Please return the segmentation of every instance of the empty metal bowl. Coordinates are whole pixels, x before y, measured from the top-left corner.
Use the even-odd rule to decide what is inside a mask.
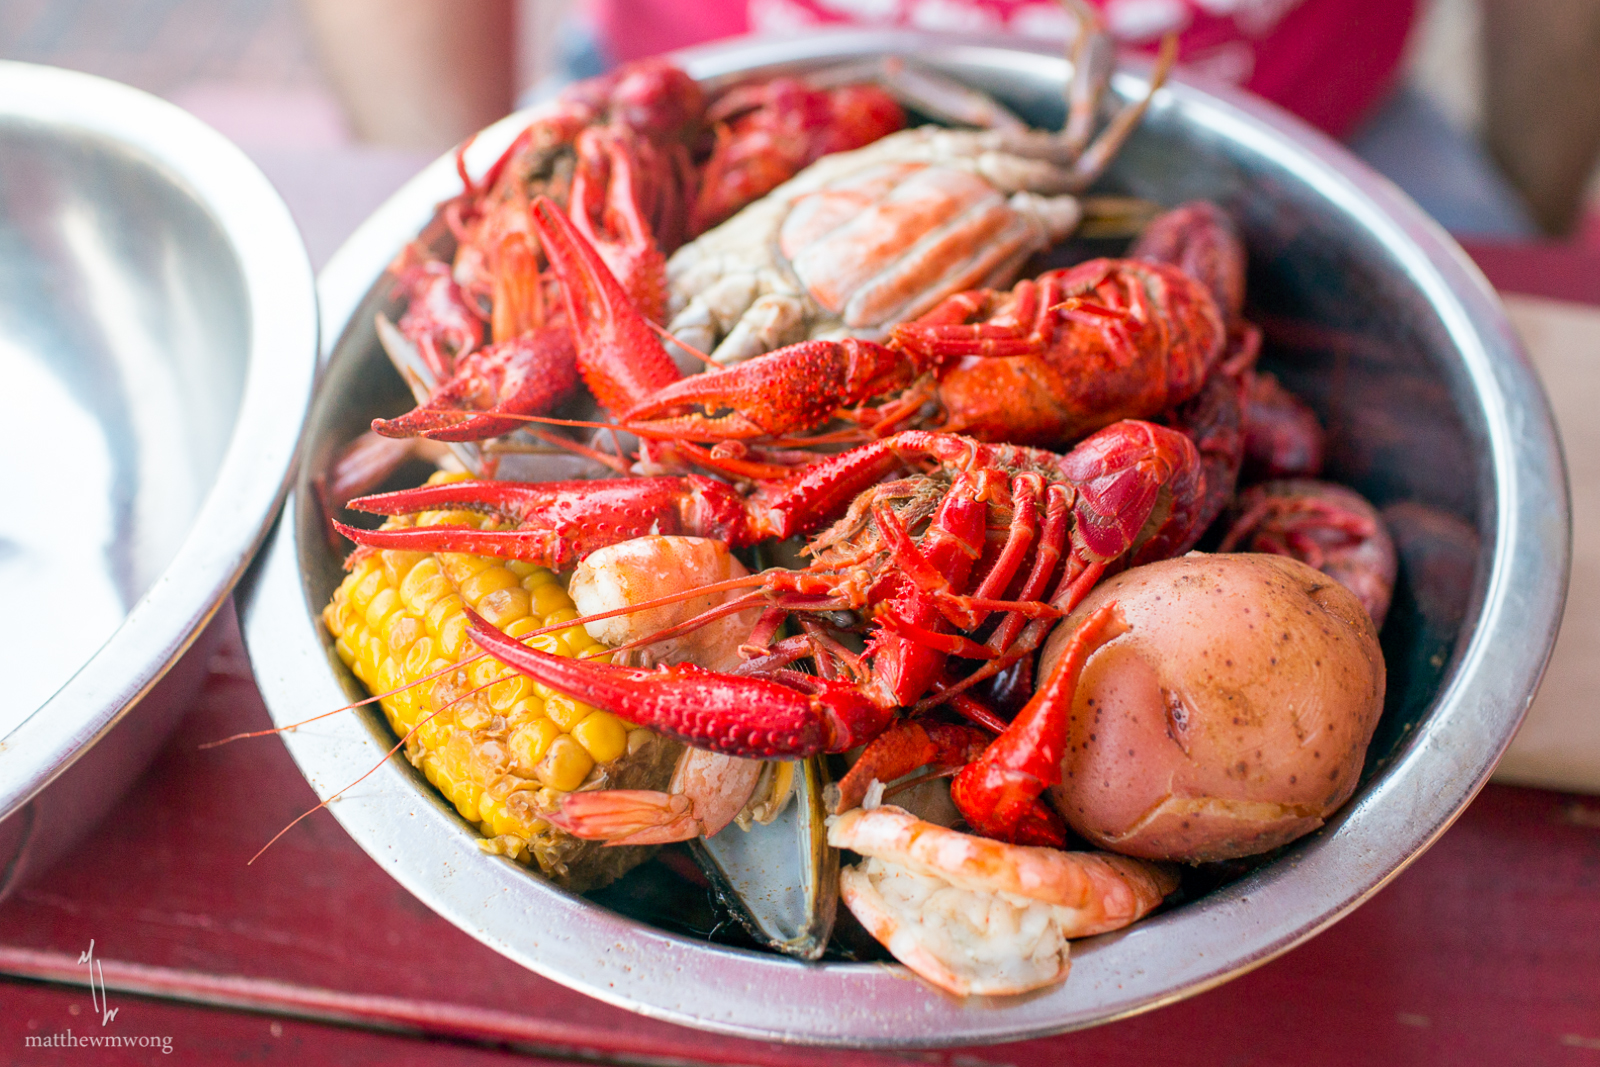
[[[46,864],[102,813],[142,768],[204,675],[204,649],[152,693],[227,599],[282,497],[317,368],[315,294],[309,263],[287,209],[259,171],[231,143],[181,110],[143,92],[85,74],[0,62],[0,380],[5,383],[0,443],[8,462],[0,477],[0,584],[8,605],[0,620],[0,652],[8,691],[0,717],[0,895]]]
[[[1133,1013],[1205,989],[1281,953],[1341,917],[1393,877],[1447,827],[1485,780],[1526,709],[1554,639],[1569,560],[1565,472],[1545,401],[1488,285],[1446,235],[1391,186],[1336,145],[1274,108],[1230,91],[1177,83],[1163,90],[1103,185],[1170,204],[1200,196],[1218,201],[1240,222],[1252,252],[1249,310],[1269,335],[1269,366],[1315,404],[1331,431],[1331,472],[1384,506],[1405,502],[1462,532],[1466,555],[1460,583],[1441,591],[1408,570],[1383,640],[1391,674],[1388,704],[1358,794],[1327,826],[1246,875],[1121,932],[1076,943],[1067,981],[1026,997],[953,999],[886,964],[807,963],[681,938],[558,890],[512,862],[483,854],[455,811],[398,758],[347,792],[330,809],[369,854],[421,900],[490,947],[559,982],[655,1017],[736,1034],[790,1041],[884,1047],[966,1044],[1044,1035]],[[435,204],[461,187],[447,158],[420,174],[367,222],[322,272],[319,291],[331,361],[309,424],[305,466],[244,606],[246,637],[270,711],[283,724],[343,705],[356,689],[335,665],[315,614],[339,580],[339,552],[328,546],[307,478],[372,417],[404,408],[407,397],[378,349],[373,313],[394,310],[382,272],[390,257],[432,221]],[[798,41],[741,43],[684,54],[686,69],[705,80],[806,70],[862,55],[907,54],[998,95],[1039,126],[1059,124],[1068,65],[1060,56],[1026,46],[961,43],[903,33],[851,33]],[[359,779],[394,742],[378,715],[349,713],[286,734],[289,749],[323,798]],[[485,131],[467,156],[479,173],[527,121],[516,116]],[[1123,103],[1145,95],[1145,77],[1122,72],[1113,84]]]

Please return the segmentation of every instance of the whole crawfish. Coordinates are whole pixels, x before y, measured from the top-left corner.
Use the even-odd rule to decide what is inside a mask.
[[[1047,446],[1075,440],[1118,419],[1152,417],[1195,396],[1220,360],[1226,333],[1208,288],[1174,267],[1137,260],[1098,259],[1018,283],[1011,291],[976,290],[952,296],[922,318],[894,327],[887,344],[853,338],[800,342],[721,371],[710,371],[673,382],[622,412],[620,421],[640,434],[711,442],[754,441],[803,432],[845,412],[882,434],[914,420],[940,430],[995,441]],[[579,342],[583,358],[604,363],[665,359],[665,349],[632,308],[608,305],[609,323]],[[606,283],[592,259],[571,261],[577,275],[561,270],[562,282],[576,290]]]

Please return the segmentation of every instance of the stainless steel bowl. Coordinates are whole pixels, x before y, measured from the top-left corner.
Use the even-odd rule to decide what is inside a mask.
[[[1569,554],[1564,469],[1546,403],[1489,287],[1452,241],[1391,186],[1333,143],[1273,108],[1228,90],[1178,83],[1163,90],[1105,184],[1169,203],[1203,195],[1222,202],[1242,224],[1252,250],[1252,312],[1267,324],[1276,369],[1315,402],[1333,432],[1333,472],[1383,504],[1412,499],[1455,514],[1477,529],[1481,546],[1464,616],[1445,628],[1402,605],[1385,635],[1392,691],[1362,787],[1327,827],[1246,876],[1123,932],[1078,943],[1067,982],[1028,997],[952,1000],[890,965],[795,962],[675,937],[554,889],[510,862],[481,854],[458,816],[401,761],[392,761],[331,806],[335,815],[375,860],[428,905],[492,948],[557,981],[651,1016],[728,1033],[827,1044],[909,1048],[1040,1036],[1148,1009],[1217,984],[1284,951],[1337,920],[1392,878],[1446,828],[1484,781],[1526,711],[1560,619]],[[321,535],[306,475],[386,403],[405,404],[373,338],[372,314],[389,306],[380,272],[400,246],[430,223],[435,202],[459,189],[448,158],[419,175],[365,224],[322,272],[319,291],[331,361],[310,422],[305,468],[243,606],[247,640],[270,710],[281,724],[342,705],[352,691],[315,619],[338,578],[338,560]],[[804,69],[877,52],[908,54],[997,94],[1038,124],[1058,124],[1068,66],[1059,56],[1017,45],[979,45],[898,33],[851,33],[795,42],[739,43],[684,54],[686,68],[704,80]],[[350,714],[287,734],[289,750],[324,798],[370,769],[392,742],[377,717]],[[522,125],[517,116],[486,130],[467,157],[481,171]],[[1114,87],[1125,101],[1145,93],[1145,77],[1123,72]]]
[[[0,634],[8,696],[0,717],[0,895],[46,864],[102,813],[144,764],[203,676],[204,654],[192,656],[151,699],[143,700],[204,630],[255,552],[284,491],[313,385],[317,348],[315,292],[309,263],[286,207],[241,151],[188,114],[145,93],[86,74],[0,62],[0,379],[5,382],[0,444],[9,460],[0,478],[0,585],[8,599]]]

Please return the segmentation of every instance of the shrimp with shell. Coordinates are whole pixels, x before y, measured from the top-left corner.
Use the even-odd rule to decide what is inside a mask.
[[[864,863],[841,871],[841,897],[865,928],[901,962],[930,983],[958,996],[1016,994],[1059,982],[1070,970],[1070,940],[1120,929],[1150,913],[1179,883],[1172,867],[1106,853],[1070,852],[1050,848],[1013,845],[937,826],[894,806],[853,809],[829,819],[828,844],[863,855]]]

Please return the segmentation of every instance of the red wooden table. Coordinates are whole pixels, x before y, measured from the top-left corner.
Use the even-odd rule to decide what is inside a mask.
[[[251,867],[245,863],[266,839],[316,801],[281,745],[269,738],[201,751],[201,742],[269,725],[231,619],[199,700],[139,785],[71,857],[0,906],[0,973],[30,978],[0,979],[0,1064],[235,1062],[270,1064],[485,1064],[497,1061],[748,1064],[775,1067],[918,1060],[967,1067],[1006,1064],[1324,1064],[1451,1063],[1600,1064],[1600,800],[1490,785],[1432,849],[1365,906],[1312,942],[1216,990],[1132,1019],[1053,1039],[904,1056],[801,1049],[708,1035],[631,1015],[538,978],[491,952],[428,911],[363,855],[325,811],[302,821]],[[1497,285],[1512,290],[1600,302],[1600,256],[1560,248],[1472,249]],[[109,1037],[134,1040],[132,1048],[84,1044]],[[93,943],[95,989],[82,956]]]

